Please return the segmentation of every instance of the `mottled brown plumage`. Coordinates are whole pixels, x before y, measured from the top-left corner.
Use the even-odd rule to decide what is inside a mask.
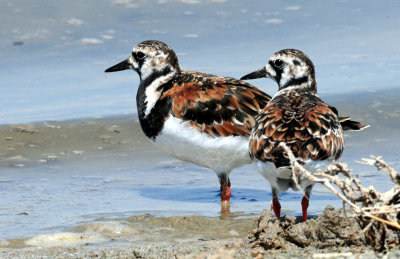
[[[310,159],[316,161],[328,159],[338,160],[343,150],[343,145],[342,130],[337,115],[328,105],[324,103],[315,95],[304,94],[300,95],[293,91],[277,97],[272,100],[262,111],[257,120],[254,131],[250,139],[250,156],[263,162],[273,162],[277,167],[286,166],[290,164],[286,154],[278,145],[282,142],[289,146],[295,156],[303,161]]]
[[[263,107],[267,104],[271,97],[251,85],[239,80],[233,78],[216,76],[197,72],[182,71],[181,75],[173,80],[168,90],[163,93],[160,99],[169,98],[172,100],[172,105],[171,112],[174,117],[179,118],[185,121],[189,121],[191,125],[201,132],[207,133],[212,136],[239,136],[248,137],[255,123],[255,118]]]

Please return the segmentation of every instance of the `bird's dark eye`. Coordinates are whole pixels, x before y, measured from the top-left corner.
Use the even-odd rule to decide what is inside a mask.
[[[139,59],[144,59],[146,56],[144,53],[139,51],[139,52],[136,53],[136,57]]]
[[[279,68],[283,67],[284,66],[284,62],[280,59],[276,59],[274,62],[274,65]]]

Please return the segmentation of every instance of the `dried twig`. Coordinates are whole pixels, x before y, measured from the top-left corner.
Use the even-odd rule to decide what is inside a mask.
[[[292,171],[292,179],[298,187],[298,179],[306,178],[315,183],[321,183],[351,207],[354,213],[358,214],[361,218],[366,217],[400,230],[400,226],[397,221],[397,215],[400,214],[400,176],[397,171],[391,167],[380,157],[372,157],[372,159],[363,159],[363,163],[376,166],[380,170],[384,170],[389,176],[396,186],[383,194],[375,190],[372,186],[367,188],[363,187],[359,179],[351,177],[351,172],[344,163],[336,163],[328,166],[323,170],[319,170],[313,174],[308,171],[299,163],[294,155],[289,148],[283,142],[279,146],[284,149],[290,159]],[[370,230],[372,222],[365,222],[367,226],[364,231]],[[344,179],[339,176],[339,174],[345,175]],[[336,189],[334,185],[338,187],[341,192]],[[361,206],[357,205],[358,202],[361,202]]]
[[[371,155],[371,157],[372,159],[363,158],[361,162],[359,160],[359,163],[375,166],[376,166],[378,170],[382,170],[386,172],[390,177],[393,182],[397,185],[400,185],[400,176],[398,172],[391,167],[383,160],[381,156],[377,157]]]

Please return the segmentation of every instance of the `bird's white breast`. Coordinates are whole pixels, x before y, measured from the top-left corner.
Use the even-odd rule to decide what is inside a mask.
[[[280,192],[286,191],[290,187],[289,183],[292,179],[292,171],[290,167],[282,167],[276,168],[274,163],[268,162],[257,161],[254,163],[259,173],[266,179],[267,179],[271,186]],[[303,167],[311,173],[313,173],[319,169],[323,169],[329,164],[333,162],[331,160],[315,161],[307,159]],[[304,189],[311,184],[312,184],[310,180],[306,178],[302,178],[299,183],[301,189],[305,190]],[[288,184],[284,184],[285,181]],[[298,190],[295,187],[294,190]]]
[[[190,126],[190,124],[170,115],[166,120],[163,128],[161,132],[157,137],[155,141],[156,145],[170,155],[185,161],[191,162],[211,169],[218,173],[228,172],[234,168],[250,162],[248,151],[248,138],[238,136],[218,137],[213,137],[207,134],[201,132]]]

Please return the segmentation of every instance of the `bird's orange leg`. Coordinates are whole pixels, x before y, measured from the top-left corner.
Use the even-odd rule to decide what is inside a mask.
[[[229,185],[225,186],[222,186],[220,187],[221,191],[221,202],[227,202],[229,203],[231,195],[230,183],[229,181]]]
[[[307,220],[307,210],[309,206],[309,199],[311,194],[312,186],[311,184],[310,186],[306,187],[304,196],[303,197],[301,202],[302,208],[302,212],[303,222],[306,222]]]
[[[231,214],[230,209],[230,204],[231,190],[230,188],[231,184],[228,175],[227,175],[224,174],[219,177],[220,182],[221,200],[221,214],[223,215],[227,215]]]
[[[271,210],[273,210],[275,214],[275,215],[278,219],[280,218],[280,214],[281,206],[279,202],[277,197],[275,197],[277,196],[273,197],[271,206]]]
[[[306,222],[307,220],[307,211],[309,204],[309,197],[308,197],[305,195],[304,195],[301,202],[302,208],[302,212],[303,222]]]

